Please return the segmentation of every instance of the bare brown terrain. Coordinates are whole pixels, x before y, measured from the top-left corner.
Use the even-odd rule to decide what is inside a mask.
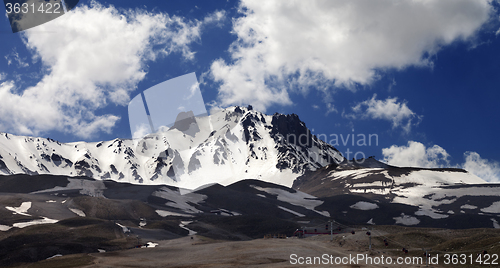
[[[368,237],[365,230],[354,233],[334,234],[332,242],[329,235],[316,236],[303,239],[296,238],[278,239],[257,239],[246,241],[227,241],[217,240],[195,235],[170,240],[156,241],[159,245],[154,248],[138,248],[102,253],[78,254],[58,257],[23,266],[32,268],[45,267],[295,267],[299,266],[306,267],[336,266],[335,267],[426,267],[423,248],[432,248],[431,256],[439,255],[439,264],[430,264],[429,267],[499,267],[494,264],[494,259],[490,258],[489,265],[480,265],[477,261],[477,254],[485,251],[491,256],[500,255],[500,229],[472,229],[460,230],[417,228],[394,226],[377,226],[372,231],[372,250],[368,249]],[[383,256],[384,264],[368,264],[363,260],[346,264],[335,265],[335,257],[345,258],[336,260],[346,261],[357,257],[357,253],[380,260]],[[466,254],[467,264],[444,264],[446,254]],[[415,257],[423,263],[416,264],[396,264],[398,256],[405,260],[409,260]],[[394,261],[391,265],[385,263],[389,257]],[[470,265],[469,256],[473,256],[474,265]],[[307,265],[308,257],[310,261],[316,264]],[[408,249],[408,253],[402,252],[403,247]],[[304,264],[296,263],[303,260]],[[291,254],[296,254],[292,259]]]

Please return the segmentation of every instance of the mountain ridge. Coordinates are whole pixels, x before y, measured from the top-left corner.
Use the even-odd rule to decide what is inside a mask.
[[[296,114],[286,115],[280,114],[266,115],[252,109],[234,106],[204,117],[193,117],[192,113],[179,114],[178,121],[169,129],[145,136],[141,139],[115,139],[110,141],[61,143],[49,138],[45,139],[37,137],[20,136],[4,133],[0,134],[0,174],[6,175],[17,174],[48,174],[74,176],[82,176],[141,184],[168,184],[192,189],[205,184],[215,182],[227,185],[240,179],[251,178],[267,180],[284,185],[291,186],[295,178],[308,170],[314,170],[323,166],[340,162],[344,159],[336,148],[314,136]]]
[[[398,224],[409,225],[420,225],[444,224],[449,227],[453,225],[450,220],[459,217],[489,216],[495,227],[499,226],[497,222],[500,215],[500,184],[491,184],[462,169],[450,168],[433,168],[401,167],[391,166],[369,158],[367,162],[360,163],[345,161],[338,165],[326,166],[315,171],[306,172],[295,180],[292,188],[312,195],[322,199],[337,199],[343,196],[355,196],[371,200],[372,207],[364,207],[368,210],[383,211],[377,208],[383,204],[392,204],[400,206],[409,206],[410,210],[402,210],[401,215],[391,216]],[[378,217],[370,219],[370,223],[379,224],[389,224],[386,219]],[[390,214],[387,210],[384,215]]]

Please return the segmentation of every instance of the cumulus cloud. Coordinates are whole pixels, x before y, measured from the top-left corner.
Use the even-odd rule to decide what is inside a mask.
[[[416,115],[407,105],[406,102],[398,102],[396,97],[392,98],[388,98],[385,100],[380,100],[376,99],[376,95],[375,93],[371,99],[361,102],[352,107],[354,114],[349,114],[344,116],[355,119],[358,118],[366,118],[387,120],[392,122],[392,127],[395,128],[401,126],[406,133],[410,132],[413,119],[421,120],[421,116]]]
[[[212,79],[220,84],[219,101],[221,105],[242,104],[249,103],[262,110],[275,103],[285,105],[293,103],[289,97],[289,90],[308,91],[311,86],[317,86],[325,82],[337,87],[351,87],[356,84],[366,85],[377,79],[379,73],[389,68],[400,69],[410,66],[432,66],[431,57],[437,53],[441,47],[457,40],[466,40],[472,37],[490,17],[493,8],[488,0],[432,0],[402,1],[392,0],[370,1],[272,1],[242,0],[240,6],[241,17],[234,20],[233,29],[238,39],[229,47],[231,61],[217,59],[211,66]],[[319,89],[326,91],[330,89],[324,86]]]
[[[132,138],[135,140],[138,140],[144,137],[151,132],[150,126],[146,124],[135,125],[135,129],[132,134]]]
[[[500,182],[500,163],[481,158],[479,154],[475,152],[471,152],[467,151],[469,152],[464,153],[465,163],[461,166],[468,171],[487,181],[492,182]]]
[[[221,22],[225,20],[226,16],[226,11],[222,10],[218,10],[210,14],[204,18],[204,22],[208,24],[209,23],[216,23],[218,27],[219,26],[222,26]]]
[[[433,145],[432,147],[427,147],[419,142],[409,141],[407,146],[401,146],[393,145],[388,148],[383,148],[382,152],[384,159],[383,161],[391,165],[400,166],[420,167],[431,168],[444,168],[449,167],[458,168],[462,168],[475,175],[489,182],[500,182],[500,164],[497,162],[481,158],[479,154],[475,152],[464,152],[464,163],[456,165],[451,165],[449,160],[450,156],[445,149],[437,145]]]
[[[74,134],[80,137],[89,137],[102,131],[109,133],[120,118],[112,114],[102,114],[101,109],[111,104],[118,105],[127,105],[130,99],[129,95],[146,75],[146,62],[173,53],[181,53],[186,60],[193,59],[194,55],[189,46],[193,42],[199,40],[203,21],[187,21],[180,17],[161,13],[150,13],[139,10],[119,11],[112,6],[105,7],[93,1],[90,6],[81,5],[64,16],[24,32],[23,40],[33,55],[33,60],[40,60],[43,65],[42,78],[36,85],[28,88],[18,88],[14,82],[6,81],[0,84],[0,99],[3,103],[0,107],[0,130],[20,134],[37,135],[41,133],[56,130]]]
[[[393,145],[389,148],[383,148],[382,152],[385,162],[391,165],[399,166],[420,167],[430,168],[447,167],[449,166],[449,159],[450,155],[441,147],[437,145],[428,148],[420,142],[409,141],[407,146],[401,146]]]

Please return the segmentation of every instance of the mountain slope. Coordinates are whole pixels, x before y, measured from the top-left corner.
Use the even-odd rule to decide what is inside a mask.
[[[293,188],[321,198],[357,196],[365,199],[358,210],[373,210],[373,217],[379,217],[378,221],[372,218],[371,223],[382,224],[393,224],[433,226],[445,226],[453,228],[465,228],[467,224],[457,218],[474,217],[477,225],[480,217],[486,218],[489,224],[483,223],[477,227],[497,226],[500,214],[500,184],[489,184],[480,178],[461,169],[445,168],[430,169],[409,167],[397,167],[384,164],[373,159],[367,159],[367,163],[359,164],[345,161],[338,165],[324,167],[315,171],[307,172],[294,182]],[[391,204],[407,205],[409,209],[399,209],[397,215],[393,215],[395,209],[382,209]],[[345,219],[352,218],[349,214]]]
[[[137,140],[125,140],[119,139],[93,143],[78,142],[72,143],[62,143],[49,139],[11,135],[6,133],[0,134],[0,174],[46,174],[88,177],[140,184],[167,184],[187,188],[194,188],[209,183],[218,183],[226,185],[242,179],[260,179],[284,185],[291,186],[295,178],[308,170],[315,170],[329,164],[339,163],[344,159],[335,148],[313,136],[297,115],[266,115],[248,108],[232,107],[204,117],[194,117],[190,113],[183,114],[181,119],[171,127]]]
[[[385,225],[395,224],[428,227],[464,228],[491,227],[499,228],[500,212],[500,185],[482,184],[459,184],[436,187],[426,194],[416,191],[422,196],[418,199],[409,185],[401,191],[393,187],[393,194],[369,193],[354,191],[317,197],[298,190],[267,182],[256,180],[242,180],[227,186],[216,184],[207,185],[194,190],[162,185],[141,185],[117,182],[109,180],[102,181],[84,177],[71,177],[47,175],[10,175],[0,177],[0,231],[7,231],[31,225],[48,224],[74,217],[91,217],[107,220],[118,221],[129,228],[142,227],[141,222],[150,226],[161,226],[165,220],[177,219],[203,222],[197,225],[204,230],[203,224],[210,224],[214,222],[225,222],[224,217],[231,216],[240,219],[256,217],[260,218],[264,217],[304,224],[304,222],[319,223],[332,219],[347,225],[364,225],[368,224]],[[214,220],[214,216],[223,217]]]
[[[183,236],[191,236],[196,232],[202,236],[215,239],[244,240],[259,238],[271,234],[293,235],[297,229],[326,233],[329,220],[334,219],[337,226],[331,230],[350,236],[351,230],[361,231],[367,225],[397,225],[454,229],[473,228],[500,228],[500,185],[483,184],[463,184],[464,178],[455,178],[455,184],[448,178],[456,173],[467,176],[465,172],[458,170],[431,170],[408,168],[354,168],[344,163],[339,166],[338,173],[322,180],[336,182],[340,190],[318,197],[284,186],[258,180],[242,180],[226,186],[211,184],[192,190],[163,185],[144,185],[88,178],[47,175],[28,175],[24,174],[0,176],[0,266],[42,260],[58,254],[88,253],[122,249]],[[375,187],[388,176],[394,181],[385,190]],[[419,179],[430,180],[434,187],[426,187],[419,184]],[[429,172],[432,176],[420,178],[414,174],[422,171]],[[305,181],[303,177],[297,181],[304,188],[314,181]],[[430,191],[425,195],[419,187]],[[323,173],[327,168],[313,173]],[[388,174],[381,176],[381,169]]]

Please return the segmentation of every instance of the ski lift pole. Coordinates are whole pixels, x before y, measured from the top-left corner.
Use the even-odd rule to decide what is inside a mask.
[[[425,250],[425,257],[426,263],[426,267],[428,267],[428,262],[429,258],[428,251],[430,251],[433,249],[431,248],[427,248],[429,249],[423,248],[422,249],[424,252]]]
[[[331,241],[333,241],[333,220],[331,220],[330,223],[330,232],[331,234],[330,233],[331,237]]]
[[[369,236],[369,250],[371,250],[372,249],[371,236],[370,234]]]
[[[373,249],[372,248],[371,235],[371,231],[370,233],[371,229],[372,228],[367,228],[368,230],[366,234],[368,235],[369,239],[369,250]]]

